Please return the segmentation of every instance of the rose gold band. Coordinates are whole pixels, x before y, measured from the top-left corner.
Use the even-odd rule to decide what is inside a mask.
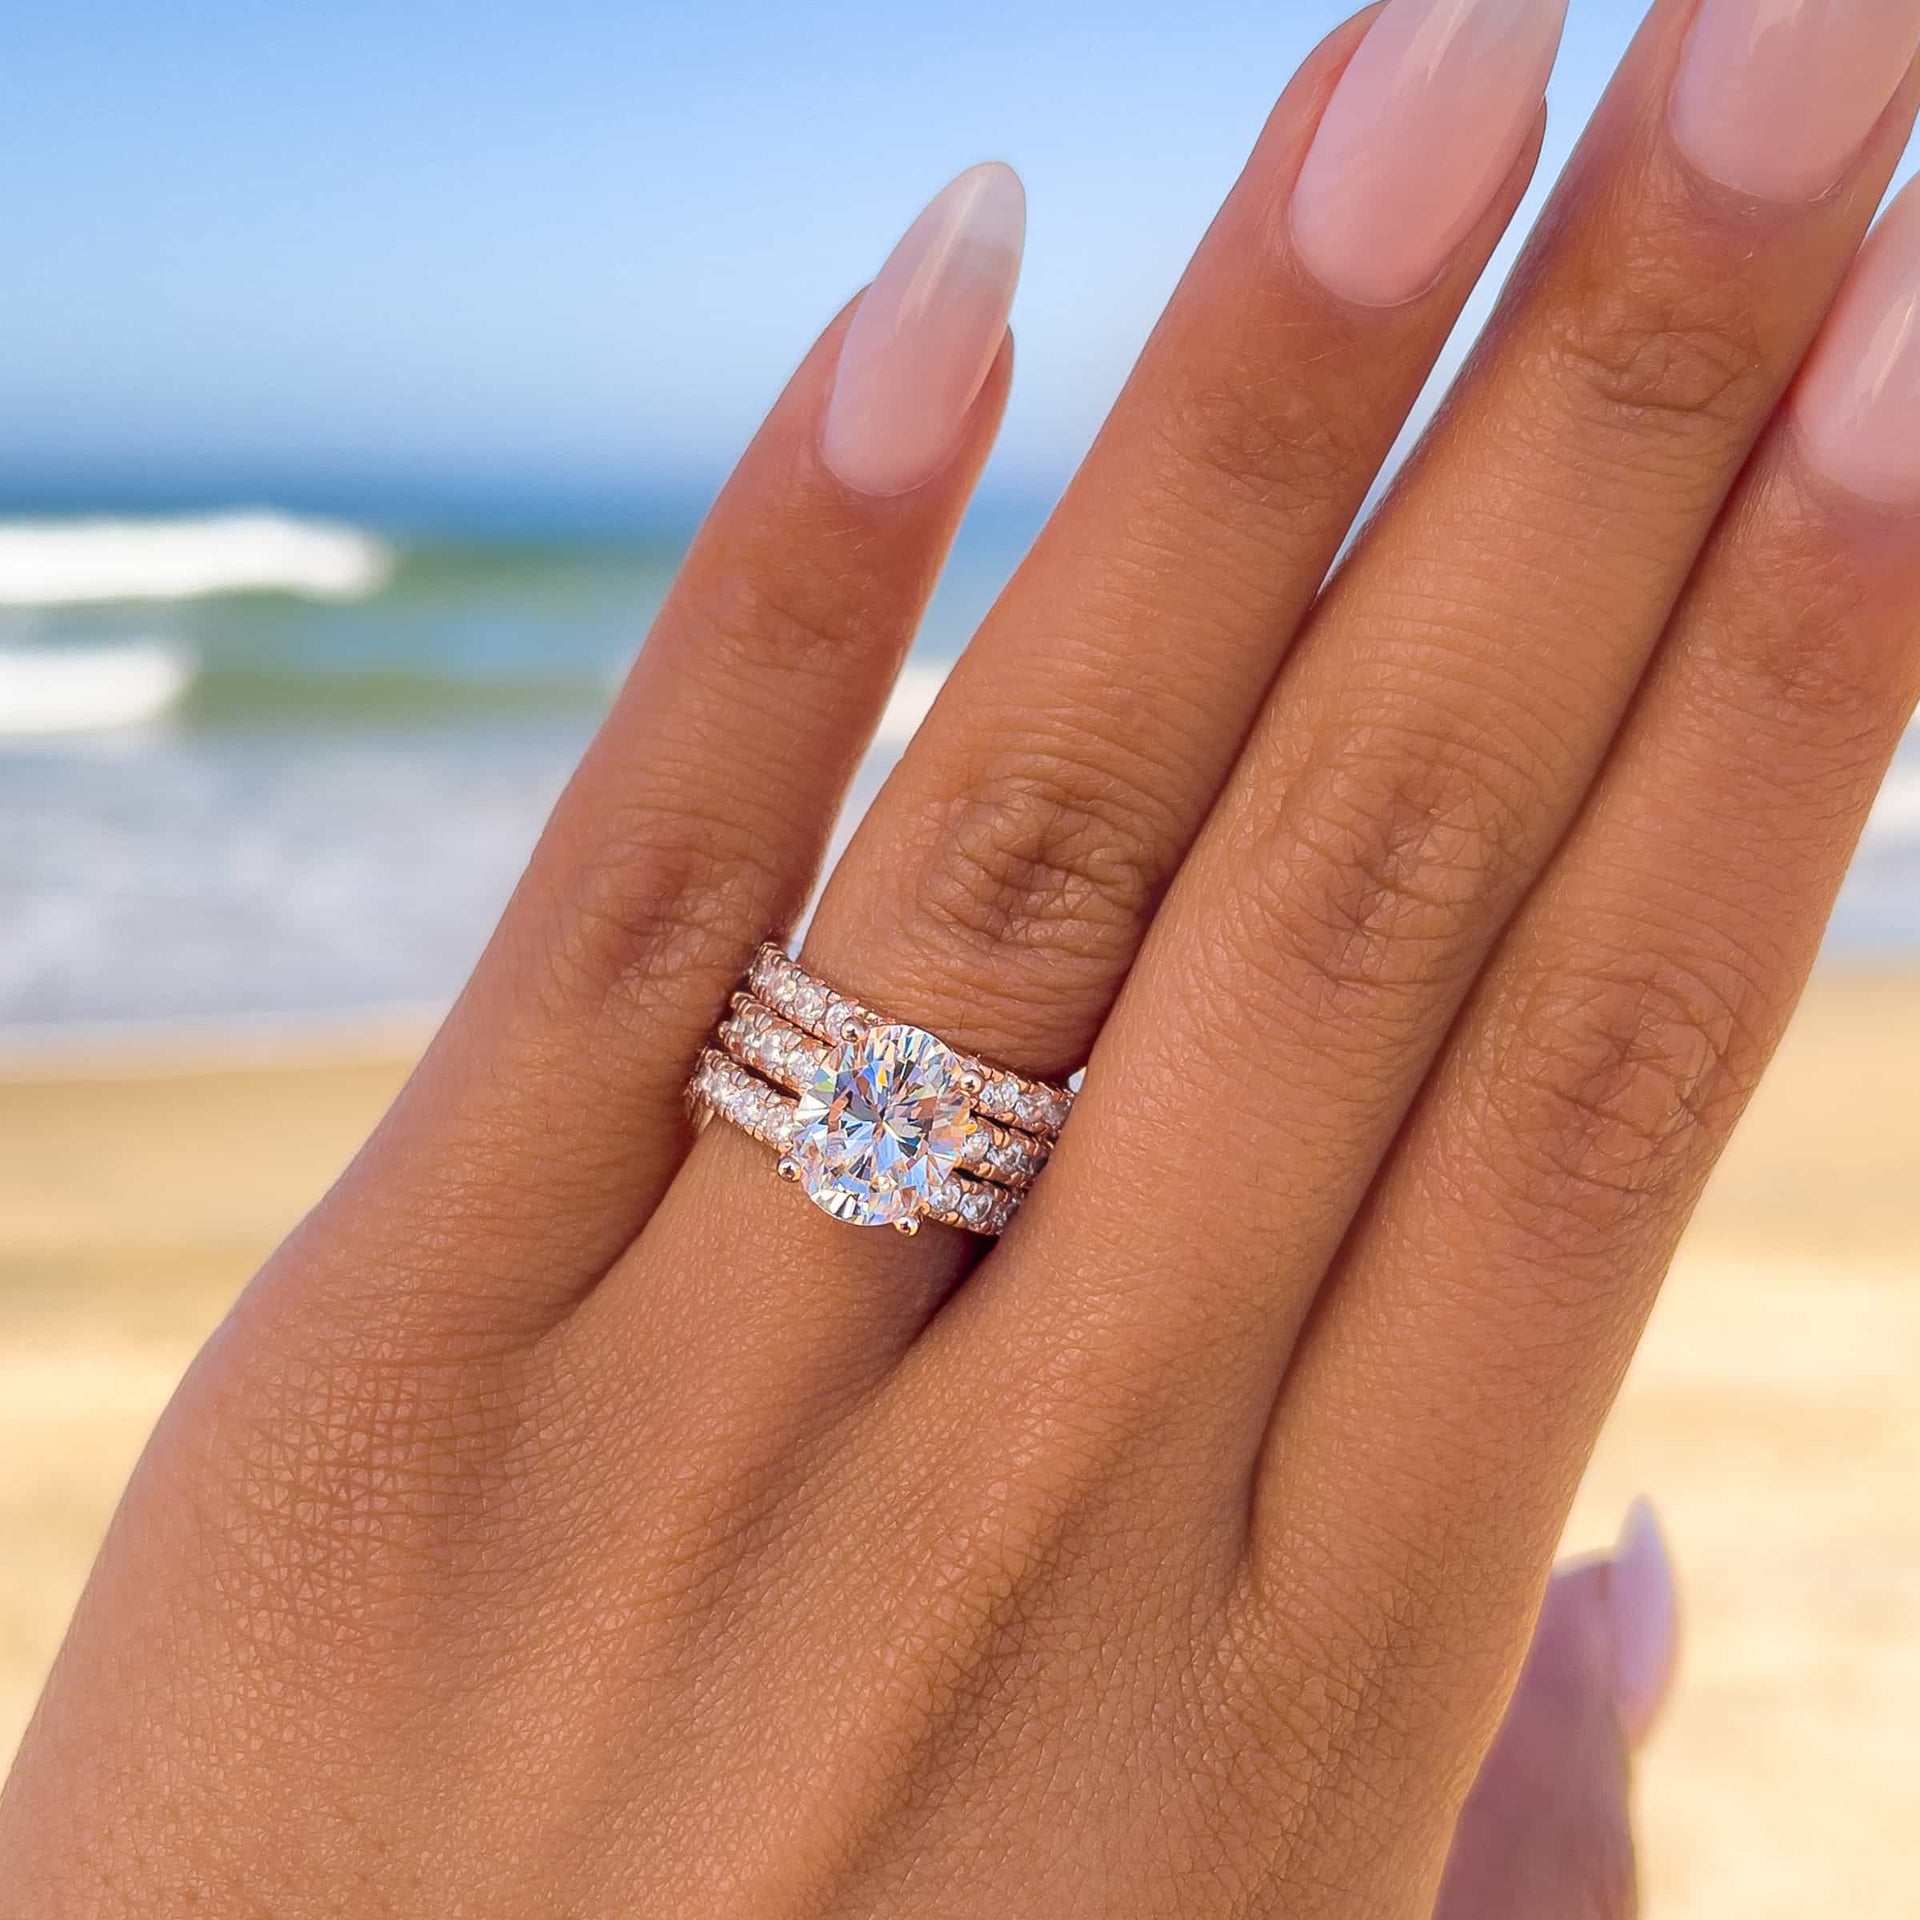
[[[1045,1166],[1073,1101],[1069,1091],[979,1062],[920,1027],[881,1016],[808,973],[776,946],[761,947],[688,1088],[695,1110],[726,1119],[780,1153],[779,1171],[834,1219],[913,1234],[927,1218],[989,1235],[1001,1232]]]
[[[790,1024],[831,1044],[843,1040],[849,1028],[888,1024],[888,1018],[843,995],[811,973],[771,942],[758,949],[747,977],[746,993]],[[961,1056],[961,1066],[981,1082],[972,1102],[979,1114],[1039,1137],[1056,1136],[1068,1117],[1073,1096],[1067,1089]]]
[[[735,996],[732,1012],[718,1030],[718,1044],[732,1059],[791,1093],[800,1094],[827,1064],[833,1045],[786,1022],[762,1004],[743,993]],[[1052,1142],[976,1114],[973,1128],[958,1168],[1000,1185],[1018,1189],[1026,1187],[1045,1164]]]
[[[784,1156],[793,1143],[798,1127],[795,1097],[765,1082],[719,1050],[709,1048],[702,1056],[688,1090],[695,1107],[728,1121]],[[981,1235],[996,1236],[1005,1230],[1023,1194],[958,1172],[948,1174],[931,1192],[923,1217]]]

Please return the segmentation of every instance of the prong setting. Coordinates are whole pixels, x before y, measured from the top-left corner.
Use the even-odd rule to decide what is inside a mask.
[[[808,972],[776,945],[762,946],[696,1070],[689,1092],[702,1112],[726,1119],[775,1150],[778,1174],[836,1220],[871,1227],[888,1225],[911,1237],[926,1218],[987,1236],[1000,1234],[1044,1167],[1073,1100],[1067,1087],[1032,1080],[959,1052],[925,1029],[878,1014]]]
[[[750,999],[764,1010],[829,1044],[844,1044],[849,1024],[858,1021],[862,1036],[873,1028],[901,1024],[849,998],[806,970],[779,946],[770,942],[759,949],[748,972],[745,991]],[[978,1092],[968,1089],[967,1096],[984,1116],[1049,1143],[1064,1124],[1074,1097],[1066,1087],[1021,1076],[959,1054],[962,1073],[979,1075]]]

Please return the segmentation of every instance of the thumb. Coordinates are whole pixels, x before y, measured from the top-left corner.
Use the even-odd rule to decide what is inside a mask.
[[[1651,1506],[1636,1501],[1611,1555],[1565,1565],[1550,1580],[1529,1653],[1509,1709],[1460,1816],[1434,1920],[1631,1920],[1638,1906],[1628,1793],[1630,1754],[1651,1731],[1669,1691],[1679,1638],[1671,1562]]]

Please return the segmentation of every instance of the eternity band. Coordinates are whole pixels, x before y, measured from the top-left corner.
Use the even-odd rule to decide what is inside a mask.
[[[771,942],[760,947],[746,977],[745,993],[802,1030],[835,1043],[844,1040],[850,1030],[901,1024],[876,1013],[817,979]],[[1067,1117],[1073,1097],[1066,1089],[986,1065],[949,1050],[957,1070],[981,1082],[972,1102],[986,1116],[1036,1135],[1057,1136]]]
[[[776,946],[763,946],[688,1086],[695,1110],[725,1119],[778,1152],[778,1171],[836,1220],[914,1233],[926,1218],[989,1236],[1001,1233],[1045,1163],[1073,1100],[1066,1089],[1009,1072],[960,1053],[926,1030],[878,1014],[808,973]]]

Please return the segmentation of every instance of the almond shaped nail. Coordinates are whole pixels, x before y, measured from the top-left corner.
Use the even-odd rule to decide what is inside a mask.
[[[1607,1566],[1607,1602],[1616,1708],[1629,1749],[1639,1747],[1657,1721],[1671,1688],[1678,1657],[1679,1620],[1677,1594],[1671,1559],[1653,1506],[1643,1498],[1633,1502]]]
[[[1296,182],[1291,211],[1293,243],[1302,262],[1327,289],[1360,305],[1399,305],[1429,288],[1508,179],[1540,111],[1564,23],[1566,0],[1390,0],[1356,50],[1332,95]]]
[[[1788,204],[1816,200],[1838,184],[1885,112],[1920,48],[1920,0],[1702,0],[1686,45],[1671,104],[1671,124],[1677,145],[1698,168],[1742,195]]]
[[[1792,404],[1792,417],[1808,464],[1842,488],[1878,505],[1920,509],[1920,182],[1907,187],[1883,216],[1858,256],[1803,370]]]
[[[1001,163],[984,163],[957,176],[918,216],[881,268],[847,327],[825,416],[821,446],[826,465],[851,489],[874,496],[896,496],[922,485],[944,466],[959,444],[967,417],[1002,345],[1021,260],[1025,220],[1025,194],[1017,173]]]

